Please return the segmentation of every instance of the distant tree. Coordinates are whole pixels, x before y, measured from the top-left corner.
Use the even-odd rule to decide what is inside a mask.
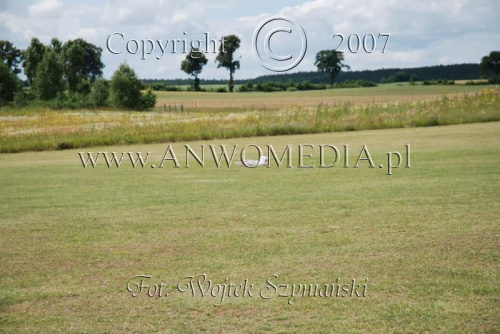
[[[351,69],[348,65],[343,64],[344,58],[343,53],[339,51],[333,50],[323,50],[318,52],[316,56],[315,66],[317,66],[319,72],[329,73],[330,79],[329,83],[332,88],[336,76],[341,72],[342,68]]]
[[[233,75],[236,70],[240,68],[240,62],[233,59],[235,51],[239,48],[241,40],[235,35],[230,35],[222,38],[225,42],[220,46],[218,54],[215,61],[219,63],[217,68],[223,67],[228,69],[230,73],[230,78],[228,83],[229,91],[233,93],[234,87],[234,82]]]
[[[36,74],[37,66],[42,60],[46,51],[46,47],[36,38],[32,38],[31,42],[28,48],[24,52],[24,60],[23,64],[24,72],[27,78],[30,85],[32,85]]]
[[[67,41],[62,48],[62,55],[61,55],[65,77],[67,82],[69,91],[73,92],[78,91],[81,82],[88,79],[92,82],[97,78],[101,77],[104,65],[101,60],[102,49],[80,38],[79,39]],[[54,48],[59,47],[56,44]]]
[[[57,58],[56,54],[52,50],[48,50],[43,57],[42,61],[38,64],[33,84],[36,96],[41,100],[50,100],[55,98],[59,92],[63,92],[64,88],[63,79],[63,70],[61,64]]]
[[[181,69],[186,73],[195,77],[194,86],[194,90],[199,92],[200,88],[200,81],[197,76],[202,72],[203,67],[207,64],[208,60],[202,52],[200,52],[198,48],[193,48],[187,55],[185,60],[182,61],[181,65]]]
[[[389,81],[392,82],[406,82],[411,81],[411,74],[405,71],[399,71],[397,72],[389,78]]]
[[[20,66],[22,62],[22,54],[21,50],[17,49],[10,41],[0,40],[0,60],[10,69],[11,69],[14,74],[19,74],[21,71]]]
[[[141,83],[138,79],[133,69],[125,63],[122,63],[112,76],[110,83],[110,96],[111,104],[115,107],[128,109],[132,110],[139,109],[141,104]]]
[[[4,63],[0,61],[0,105],[2,105],[13,100],[15,94],[18,90],[22,89],[20,81],[15,73]]]
[[[500,73],[500,51],[492,51],[488,56],[484,56],[481,61],[480,66],[481,70],[481,74],[488,76],[492,74],[497,78],[499,77]]]

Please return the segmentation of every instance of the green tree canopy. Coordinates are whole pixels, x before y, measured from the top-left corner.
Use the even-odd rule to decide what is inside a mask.
[[[57,58],[61,58],[63,50],[63,44],[60,40],[56,38],[52,38],[49,46],[47,47],[51,50],[54,51],[54,52],[57,57]]]
[[[200,90],[200,80],[197,78],[202,71],[203,67],[207,64],[208,60],[204,54],[197,48],[193,48],[187,55],[185,60],[182,61],[181,66],[181,70],[190,75],[194,76],[195,80],[194,85],[195,92]]]
[[[24,60],[23,64],[24,72],[27,78],[30,85],[33,85],[34,80],[38,64],[39,64],[42,60],[46,51],[46,47],[36,38],[32,38],[31,42],[27,49],[24,52]]]
[[[492,51],[488,56],[484,56],[481,61],[480,65],[481,69],[481,74],[488,76],[492,74],[496,77],[500,77],[500,51]]]
[[[101,77],[104,65],[101,60],[102,49],[80,38],[79,39],[67,41],[62,48],[62,59],[65,77],[68,85],[68,89],[73,92],[78,90],[78,88],[82,81],[87,79],[92,82],[97,78]],[[56,49],[60,45],[55,44],[53,47]]]
[[[20,81],[15,74],[7,65],[0,61],[0,105],[2,105],[13,100],[16,92],[20,87]]]
[[[234,91],[234,80],[233,75],[236,70],[240,68],[240,63],[238,60],[234,60],[234,53],[240,46],[241,40],[235,35],[231,35],[221,38],[225,42],[220,45],[218,54],[215,61],[218,62],[218,68],[223,67],[228,69],[230,73],[230,78],[228,84],[230,93]]]
[[[37,65],[33,86],[37,96],[41,100],[50,100],[55,98],[58,94],[64,90],[63,77],[63,70],[61,64],[53,50],[48,50],[44,55],[42,61]]]
[[[344,58],[343,53],[339,51],[333,50],[323,50],[318,52],[316,56],[315,66],[317,66],[319,72],[329,73],[330,77],[330,86],[333,86],[334,81],[336,76],[341,72],[342,68],[351,68],[347,65],[343,64]]]
[[[17,49],[10,41],[0,40],[0,60],[10,69],[11,69],[14,74],[17,74],[21,72],[20,66],[22,62],[22,54],[21,50]]]

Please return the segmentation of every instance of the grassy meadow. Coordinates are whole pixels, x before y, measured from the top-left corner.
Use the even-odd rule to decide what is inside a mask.
[[[158,96],[157,110],[164,110],[164,105],[171,105],[171,107],[183,105],[185,110],[213,110],[218,111],[227,109],[244,111],[249,109],[270,110],[281,109],[293,106],[307,106],[314,107],[318,105],[329,105],[336,106],[340,105],[361,106],[368,104],[378,104],[412,102],[440,98],[444,95],[454,96],[481,91],[486,86],[474,86],[461,84],[424,86],[419,84],[413,86],[408,83],[393,83],[389,84],[381,84],[376,87],[362,88],[350,88],[287,92],[246,92],[242,93],[236,92],[231,94],[227,93],[171,92],[155,92]],[[219,87],[217,84],[212,87]]]
[[[158,92],[158,104],[154,112],[137,112],[106,110],[54,110],[30,107],[23,109],[0,108],[0,153],[67,149],[84,147],[146,143],[174,142],[274,135],[320,133],[374,129],[430,126],[495,121],[500,120],[500,89],[495,86],[488,87],[459,85],[447,86],[404,86],[389,84],[374,88],[338,89],[319,91],[269,93],[242,93]]]
[[[365,160],[358,168],[307,169],[293,168],[216,168],[212,162],[200,167],[174,169],[169,162],[165,168],[107,168],[103,163],[93,170],[81,166],[76,150],[0,154],[0,261],[0,332],[5,333],[301,333],[321,332],[350,333],[496,333],[500,332],[498,271],[499,267],[500,122],[444,126],[201,141],[188,143],[195,149],[204,144],[228,145],[271,144],[282,150],[286,145],[315,144],[351,145],[350,166],[366,143],[376,164],[385,163],[385,152],[403,149],[404,143],[412,144],[411,168],[396,169],[391,177],[379,168],[369,169]],[[262,299],[258,294],[270,275],[278,274],[277,284],[314,284],[367,280],[366,297],[324,298],[304,297]],[[254,298],[230,297],[221,303],[214,297],[176,293],[177,282],[184,277],[204,274],[216,284],[227,279],[238,284],[247,279],[254,284]],[[126,284],[135,275],[152,275],[151,283],[165,282],[168,297],[131,296]],[[151,152],[151,163],[161,160],[166,149],[166,143],[87,149],[94,152]],[[182,156],[182,142],[173,145],[180,160]],[[313,158],[319,165],[317,150]]]

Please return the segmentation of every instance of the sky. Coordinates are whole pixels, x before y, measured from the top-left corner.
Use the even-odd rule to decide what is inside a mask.
[[[180,42],[175,54],[170,48],[162,55],[156,40],[187,40],[188,50],[192,40],[203,40],[208,32],[211,39],[219,40],[224,36],[235,34],[242,40],[235,57],[240,60],[241,68],[235,74],[235,79],[247,79],[274,73],[263,66],[253,51],[253,35],[258,26],[270,17],[279,16],[292,19],[295,25],[289,26],[290,22],[278,21],[264,26],[257,43],[260,54],[298,57],[302,46],[300,31],[304,32],[308,44],[303,60],[289,72],[317,70],[314,65],[316,53],[327,49],[345,50],[345,62],[353,70],[389,68],[405,68],[444,64],[477,63],[492,50],[500,50],[500,0],[442,0],[438,1],[372,0],[255,0],[251,1],[237,0],[123,0],[91,1],[35,0],[0,0],[0,40],[10,40],[17,48],[24,49],[29,45],[31,38],[36,37],[47,45],[54,36],[63,41],[81,38],[103,48],[104,77],[109,78],[123,61],[134,68],[139,78],[172,79],[190,77],[179,68],[185,56]],[[209,61],[199,78],[226,79],[229,75],[227,69],[217,67],[215,61],[216,53],[210,52],[206,54]],[[142,58],[141,50],[132,55],[126,51],[126,43],[131,40],[152,40],[156,46],[154,52]],[[372,34],[377,44],[372,53],[365,52],[362,47],[355,53],[348,50],[347,39],[351,36],[351,50],[356,51],[356,35],[366,39],[368,52],[372,47]],[[270,36],[272,29],[283,26],[292,29],[290,33],[279,31]],[[385,37],[377,37],[381,34],[391,33],[384,52]],[[112,35],[110,49],[121,54],[113,54],[107,47],[108,36]],[[264,48],[266,35],[270,37],[268,54]],[[343,34],[346,38],[340,47],[341,38],[333,34]],[[266,64],[273,61],[265,58]]]

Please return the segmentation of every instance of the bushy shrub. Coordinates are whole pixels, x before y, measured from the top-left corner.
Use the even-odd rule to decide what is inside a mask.
[[[140,100],[141,98],[141,110],[151,110],[156,105],[157,97],[152,91],[151,89],[148,89],[146,93],[144,94],[141,93]]]
[[[487,85],[490,83],[487,81],[474,81],[470,80],[466,82],[465,85]]]
[[[251,83],[248,82],[243,84],[239,87],[239,92],[250,92],[255,91],[254,85]]]
[[[313,84],[306,80],[302,81],[303,82],[297,84],[291,80],[286,83],[273,81],[260,82],[255,85],[250,82],[245,83],[240,86],[239,91],[242,92],[252,92],[256,91],[265,92],[294,91],[299,90],[317,90],[326,89],[327,87],[325,83]]]
[[[77,92],[81,94],[86,95],[90,94],[92,86],[89,80],[85,80],[83,81],[82,81],[77,84],[77,88],[75,92]]]
[[[33,95],[28,91],[23,88],[20,88],[14,95],[14,104],[18,107],[24,107],[28,106],[33,99]]]
[[[267,92],[271,92],[282,91],[281,87],[279,87],[278,83],[269,82],[265,82],[263,83],[258,83],[256,86],[256,91]]]
[[[437,80],[425,80],[423,83],[423,85],[454,85],[455,83],[455,81],[453,80],[439,79],[435,79]]]
[[[57,93],[56,97],[50,101],[50,107],[54,109],[63,109],[66,103],[67,98],[65,94],[60,92],[58,93]]]
[[[89,98],[91,104],[95,106],[96,107],[103,107],[108,106],[109,102],[109,83],[107,80],[101,79],[95,81],[92,86]]]
[[[335,88],[354,88],[371,87],[375,87],[378,85],[377,84],[371,81],[365,80],[349,80],[351,81],[346,81],[341,83],[335,84]]]
[[[161,83],[155,83],[150,86],[153,91],[179,91],[182,90],[178,87],[173,85],[168,85],[167,83],[163,83],[163,82]]]
[[[300,90],[312,90],[316,87],[307,80],[305,80],[303,81],[297,85],[297,89]]]
[[[166,91],[181,91],[181,89],[179,87],[171,85],[165,85],[163,90]]]
[[[59,92],[55,98],[47,102],[48,106],[53,109],[84,109],[93,108],[94,106],[90,100],[90,96],[78,93],[72,92]]]
[[[138,79],[133,69],[125,63],[122,63],[113,75],[110,84],[110,99],[111,103],[114,107],[132,110],[137,110],[142,107],[141,92],[142,84]]]
[[[199,87],[197,91],[193,85],[191,85],[187,87],[186,88],[185,90],[190,92],[194,91],[201,92],[206,92],[207,90],[207,89]],[[208,91],[213,91],[211,92],[215,91],[213,89],[209,89]]]

